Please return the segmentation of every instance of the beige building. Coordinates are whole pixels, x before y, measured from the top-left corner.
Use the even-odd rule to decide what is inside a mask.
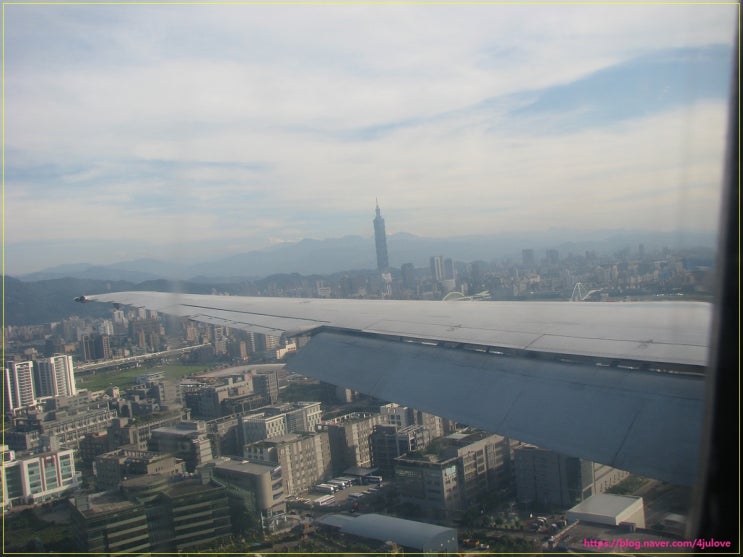
[[[297,495],[309,491],[317,482],[330,477],[331,471],[331,463],[329,442],[327,432],[318,433],[291,434],[246,445],[244,449],[244,457],[251,462],[265,464],[281,466],[285,489],[285,496]]]
[[[382,414],[362,413],[357,412],[344,415],[321,423],[319,427],[321,431],[327,432],[329,438],[333,472],[335,474],[341,474],[345,470],[352,467],[369,468],[372,464],[370,445],[370,437],[374,430],[374,426],[383,423]]]
[[[286,502],[282,466],[274,464],[263,464],[222,458],[207,467],[213,480],[226,488],[228,497],[240,508],[248,511],[250,515],[259,517],[262,529],[271,530],[285,523],[286,513]],[[206,473],[207,469],[203,468],[202,474]]]
[[[475,431],[449,435],[431,444],[423,451],[417,451],[395,459],[395,481],[402,502],[417,505],[423,513],[440,520],[451,520],[460,516],[475,503],[478,497],[490,490],[504,487],[508,482],[510,466],[509,439],[498,435]]]

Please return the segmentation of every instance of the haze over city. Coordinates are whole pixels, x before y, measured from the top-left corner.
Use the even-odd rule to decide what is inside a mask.
[[[718,211],[735,6],[480,6],[362,5],[48,6],[10,5],[5,7],[5,110],[4,271],[12,275],[79,260],[103,264],[149,256],[187,262],[243,252],[307,238],[334,238],[349,234],[370,237],[373,200],[379,197],[390,235],[399,232],[435,237],[524,232],[556,227],[590,231],[597,228],[715,231]]]

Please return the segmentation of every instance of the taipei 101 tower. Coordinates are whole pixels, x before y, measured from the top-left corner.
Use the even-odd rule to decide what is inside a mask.
[[[385,222],[380,213],[380,210],[377,199],[376,210],[376,216],[373,221],[374,226],[376,250],[377,262],[377,267],[380,272],[384,272],[388,271],[389,267],[385,227]]]

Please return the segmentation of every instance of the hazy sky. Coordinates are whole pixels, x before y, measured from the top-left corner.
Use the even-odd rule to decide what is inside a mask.
[[[370,237],[377,196],[389,231],[445,236],[551,228],[714,229],[718,207],[736,5],[671,6],[315,5],[58,6],[5,5],[5,188],[4,192],[5,272],[14,275],[66,262],[107,263],[143,257],[176,258],[188,262],[266,247],[271,243],[357,234]]]

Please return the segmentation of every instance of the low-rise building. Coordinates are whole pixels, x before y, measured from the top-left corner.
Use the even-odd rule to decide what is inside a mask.
[[[96,487],[100,490],[116,489],[124,479],[134,476],[159,474],[167,476],[171,476],[185,473],[185,462],[173,454],[149,451],[141,451],[130,446],[117,449],[113,451],[99,455],[95,459],[94,471],[96,479]]]
[[[644,503],[642,497],[609,494],[604,493],[591,496],[568,510],[566,515],[568,522],[574,522],[578,520],[595,524],[618,526],[623,523],[628,523],[637,528],[645,528],[645,522]]]
[[[389,544],[394,544],[400,550],[404,552],[429,554],[434,555],[456,554],[458,550],[457,529],[378,514],[369,513],[355,516],[338,514],[325,515],[317,520],[317,524],[343,536],[353,537],[363,541],[370,542],[386,553],[393,549]]]
[[[228,537],[233,533],[227,497],[224,487],[197,479],[170,478],[164,481],[162,476],[156,474],[124,482],[122,489],[76,497],[72,518],[75,545],[79,553],[120,554],[147,555],[151,553],[174,554],[189,552],[211,547],[220,540]]]
[[[150,530],[146,511],[143,504],[126,500],[118,492],[104,492],[78,497],[71,515],[73,537],[76,548],[80,554],[88,553],[111,554],[125,553],[136,555],[148,555],[151,550]]]
[[[61,498],[75,489],[79,483],[79,473],[75,470],[74,451],[70,449],[65,449],[26,455],[17,454],[6,445],[2,445],[2,498],[4,511],[16,505],[35,504]]]
[[[155,414],[133,418],[121,417],[112,420],[108,432],[111,439],[112,446],[134,445],[141,450],[147,450],[149,440],[153,430],[161,427],[174,426],[183,421],[189,420],[190,409],[185,408],[163,411]]]

